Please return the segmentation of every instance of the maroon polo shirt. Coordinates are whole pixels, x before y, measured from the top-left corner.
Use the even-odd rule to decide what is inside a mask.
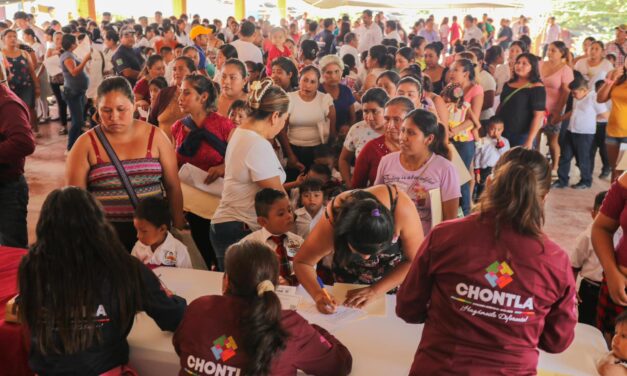
[[[29,113],[27,108],[21,99],[10,90],[6,85],[0,84],[0,183],[12,182],[24,173],[25,158],[34,152],[35,148],[35,143],[29,120]]]

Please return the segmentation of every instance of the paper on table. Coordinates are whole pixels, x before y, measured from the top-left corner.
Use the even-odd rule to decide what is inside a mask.
[[[296,310],[298,307],[301,300],[301,296],[297,295],[296,291],[296,287],[292,286],[277,286],[275,291],[281,302],[282,308],[285,310]]]
[[[54,76],[62,73],[60,59],[59,55],[53,55],[43,60],[43,63],[49,76]]]
[[[182,182],[181,187],[183,199],[184,210],[197,215],[203,218],[211,220],[214,213],[220,202],[220,197],[215,196],[199,190]]]
[[[91,52],[91,46],[90,39],[88,38],[84,38],[78,45],[74,51],[73,50],[74,56],[75,54],[77,58],[82,61],[87,54]]]
[[[431,211],[432,223],[432,228],[434,227],[442,221],[442,207],[441,192],[439,188],[437,188],[429,191]]]
[[[352,322],[362,319],[367,315],[366,312],[360,309],[351,308],[343,306],[337,306],[336,312],[332,314],[324,314],[319,312],[314,302],[310,300],[309,301],[301,302],[298,307],[297,312],[311,323],[318,325],[331,332],[335,331],[344,326]]]
[[[374,316],[386,316],[386,301],[385,296],[378,296],[361,309],[369,315]],[[342,304],[346,299],[348,291],[369,286],[365,285],[353,284],[339,283],[335,283],[331,290],[332,295],[334,296],[338,303]]]
[[[179,170],[179,178],[181,182],[213,195],[220,197],[224,187],[224,178],[219,178],[210,184],[205,184],[208,173],[201,169],[189,163],[185,163]]]

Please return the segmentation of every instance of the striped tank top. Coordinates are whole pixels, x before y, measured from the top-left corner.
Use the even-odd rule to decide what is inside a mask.
[[[107,219],[112,222],[129,222],[133,221],[134,208],[115,167],[112,163],[103,161],[94,132],[88,132],[98,162],[90,168],[87,181],[87,188],[103,206]],[[161,184],[163,173],[162,167],[158,159],[152,157],[151,150],[155,128],[154,126],[151,130],[148,142],[146,157],[121,161],[123,166],[140,201],[151,196],[163,197],[163,193]]]

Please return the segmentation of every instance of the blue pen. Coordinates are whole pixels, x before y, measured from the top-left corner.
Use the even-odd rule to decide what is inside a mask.
[[[329,300],[327,301],[333,302],[333,300],[325,288],[325,286],[321,278],[318,275],[317,279],[318,283],[327,299]],[[335,305],[331,304],[330,306],[334,308],[335,308]]]

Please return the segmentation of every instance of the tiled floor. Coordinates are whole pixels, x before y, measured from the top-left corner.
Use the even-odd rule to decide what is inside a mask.
[[[57,134],[60,124],[54,123],[41,125],[40,130],[42,137],[37,139],[37,147],[35,153],[28,158],[26,164],[26,175],[30,189],[29,213],[28,217],[29,233],[29,238],[32,243],[35,239],[35,228],[41,206],[48,193],[64,184],[65,162],[64,152],[68,136],[61,136]],[[590,211],[592,207],[595,194],[609,187],[609,181],[595,179],[592,189],[584,190],[563,189],[551,191],[546,204],[546,225],[545,230],[550,237],[564,248],[573,247],[576,236],[591,222]],[[595,176],[599,175],[600,163],[597,159]],[[577,175],[571,179],[572,183],[579,181]],[[577,169],[573,167],[573,173],[578,174]]]

